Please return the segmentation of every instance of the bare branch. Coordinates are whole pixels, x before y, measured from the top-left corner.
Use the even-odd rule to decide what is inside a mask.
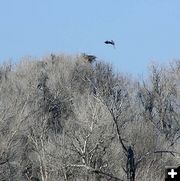
[[[180,155],[180,153],[178,152],[173,151],[169,150],[159,150],[155,151],[145,153],[142,157],[141,155],[141,158],[136,162],[136,166],[144,159],[148,156],[152,154],[159,153],[167,153],[173,155],[171,156],[175,156],[175,154],[176,154]]]
[[[112,174],[104,172],[100,170],[95,169],[86,165],[79,165],[73,164],[75,165],[69,165],[66,167],[70,167],[85,168],[87,170],[88,170],[93,173],[104,175],[111,178],[116,180],[117,181],[123,181],[123,180],[117,177]]]

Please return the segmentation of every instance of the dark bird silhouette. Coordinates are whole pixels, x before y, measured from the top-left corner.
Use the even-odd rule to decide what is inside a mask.
[[[108,40],[103,43],[108,44],[114,45],[113,46],[115,49],[115,42],[113,40],[109,41]]]
[[[127,152],[127,163],[126,168],[127,166],[126,170],[127,168],[126,172],[127,170],[127,178],[131,180],[132,181],[136,180],[135,179],[135,167],[134,156],[134,152],[132,148],[130,147],[132,146],[129,146]]]
[[[88,55],[84,53],[83,52],[82,57],[88,61],[90,63],[94,62],[95,61],[97,57],[93,55]]]

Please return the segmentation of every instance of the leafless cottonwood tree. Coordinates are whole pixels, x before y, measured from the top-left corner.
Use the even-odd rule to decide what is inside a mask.
[[[106,64],[98,61],[94,64],[90,64],[83,61],[81,57],[68,56],[64,55],[51,55],[40,60],[30,57],[26,57],[14,67],[9,68],[5,66],[0,68],[0,180],[45,181],[53,181],[57,180],[68,181],[82,180],[91,181],[102,181],[151,180],[155,181],[164,180],[164,165],[177,165],[180,160],[179,154],[180,144],[180,90],[180,74],[179,61],[172,62],[167,67],[152,65],[148,80],[140,81],[125,75],[114,73],[112,66]]]

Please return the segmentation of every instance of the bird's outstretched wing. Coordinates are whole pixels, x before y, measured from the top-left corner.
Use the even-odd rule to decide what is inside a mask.
[[[115,43],[112,39],[111,41],[107,40],[103,43],[108,44],[114,45],[113,46],[115,49]]]

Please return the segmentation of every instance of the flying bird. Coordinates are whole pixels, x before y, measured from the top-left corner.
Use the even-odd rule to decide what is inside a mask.
[[[103,43],[108,44],[114,45],[113,46],[115,49],[115,43],[112,39],[111,41],[107,40]]]

